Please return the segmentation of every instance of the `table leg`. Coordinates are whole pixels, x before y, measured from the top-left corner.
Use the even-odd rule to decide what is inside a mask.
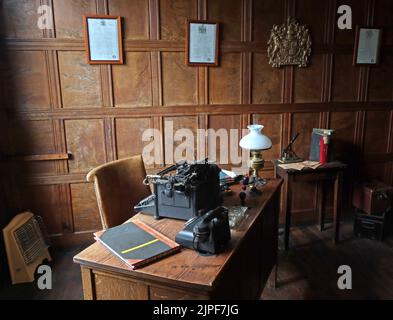
[[[288,173],[285,178],[283,189],[283,211],[285,214],[285,223],[284,238],[284,242],[285,250],[288,251],[289,245],[290,228],[291,222],[291,186],[292,178]]]
[[[84,300],[96,300],[96,298],[94,286],[94,276],[91,268],[81,267],[82,283],[83,290]]]
[[[319,225],[320,231],[323,231],[324,229],[325,215],[324,200],[324,181],[320,181],[318,184],[318,207]]]
[[[338,171],[336,175],[334,183],[334,210],[333,214],[334,222],[334,244],[338,243],[339,242],[340,220],[341,216],[342,196],[342,171]]]

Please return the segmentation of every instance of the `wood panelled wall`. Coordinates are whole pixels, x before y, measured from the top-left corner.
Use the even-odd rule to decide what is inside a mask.
[[[267,160],[276,158],[293,133],[300,132],[300,136],[294,147],[298,155],[307,158],[312,127],[332,128],[336,130],[336,155],[350,164],[347,176],[346,200],[348,204],[352,181],[363,176],[381,179],[393,183],[393,110],[393,1],[385,0],[108,0],[2,0],[2,46],[8,52],[4,59],[2,89],[7,98],[0,100],[7,111],[7,122],[9,129],[9,146],[1,152],[7,156],[70,152],[70,159],[8,163],[14,168],[16,188],[11,201],[15,207],[30,208],[44,217],[48,230],[56,242],[68,244],[91,238],[91,231],[101,227],[92,185],[85,182],[85,175],[92,168],[105,162],[139,153],[142,149],[141,133],[148,128],[160,129],[162,136],[160,156],[165,163],[165,120],[173,120],[175,128],[213,128],[240,129],[253,122],[265,124],[265,133],[273,139],[274,147],[264,154]],[[86,64],[83,39],[82,15],[87,13],[121,15],[124,19],[124,41],[126,64],[119,66],[91,66]],[[266,50],[272,24],[282,24],[290,14],[310,27],[313,43],[311,65],[307,68],[285,67],[277,70],[268,64]],[[212,20],[220,23],[220,68],[186,67],[184,60],[185,22],[187,18]],[[354,30],[337,30],[337,7],[342,4],[350,5],[353,13],[353,24],[385,26],[381,65],[374,67],[352,67]],[[294,202],[297,220],[313,217],[316,194],[315,186],[306,184],[298,186]],[[54,30],[40,30],[37,26],[37,5],[50,5],[53,10]],[[267,177],[272,175],[272,166],[267,163],[264,173]],[[208,148],[211,142],[208,138],[199,148]]]

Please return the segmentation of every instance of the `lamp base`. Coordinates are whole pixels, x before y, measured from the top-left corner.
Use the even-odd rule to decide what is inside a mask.
[[[250,162],[251,167],[253,171],[252,175],[250,177],[250,182],[251,188],[256,187],[257,185],[261,186],[266,185],[267,181],[267,180],[258,176],[258,172],[264,167],[264,159],[262,158],[262,154],[261,150],[252,150],[251,153],[252,156]]]
[[[257,195],[261,195],[262,193],[262,192],[258,187],[266,185],[267,181],[268,180],[252,175],[249,180],[249,190],[251,194]]]

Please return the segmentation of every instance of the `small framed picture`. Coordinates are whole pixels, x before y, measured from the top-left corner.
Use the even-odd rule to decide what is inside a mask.
[[[123,64],[123,54],[121,24],[121,16],[97,15],[84,15],[85,44],[87,59],[87,63],[92,64]]]
[[[186,64],[190,66],[218,66],[218,54],[219,24],[214,22],[205,21],[189,20],[186,25]]]
[[[357,26],[356,30],[356,34],[354,51],[353,64],[356,65],[375,65],[379,64],[380,60],[380,53],[382,34],[382,28],[368,27],[363,27]]]

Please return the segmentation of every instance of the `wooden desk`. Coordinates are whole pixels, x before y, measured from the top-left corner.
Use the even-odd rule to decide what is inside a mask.
[[[118,258],[113,255],[99,243],[95,243],[74,257],[74,262],[81,265],[84,299],[217,299],[227,299],[236,298],[253,299],[258,298],[271,272],[277,261],[278,219],[281,179],[274,179],[269,181],[267,185],[261,188],[263,195],[247,196],[246,203],[250,208],[246,217],[236,230],[231,231],[231,241],[226,251],[216,256],[201,256],[195,250],[184,249],[180,252],[137,270],[131,270]],[[173,239],[178,231],[184,227],[184,221],[169,219],[154,220],[152,216],[137,213],[131,220],[140,219],[162,233]],[[241,186],[237,185],[231,187],[233,194],[225,197],[224,205],[239,205],[240,201],[238,195]]]
[[[281,207],[282,213],[285,217],[285,229],[284,236],[285,250],[288,250],[289,246],[289,239],[291,219],[291,208],[293,183],[299,181],[316,181],[318,184],[318,208],[320,231],[324,229],[325,212],[324,207],[324,182],[327,180],[334,180],[334,197],[333,201],[334,231],[334,243],[339,242],[339,231],[341,211],[342,195],[342,179],[343,171],[346,167],[346,165],[340,162],[331,162],[321,166],[316,169],[310,169],[296,170],[290,169],[286,170],[277,165],[280,164],[275,160],[274,167],[275,177],[280,177],[284,179],[283,190],[283,203]]]

